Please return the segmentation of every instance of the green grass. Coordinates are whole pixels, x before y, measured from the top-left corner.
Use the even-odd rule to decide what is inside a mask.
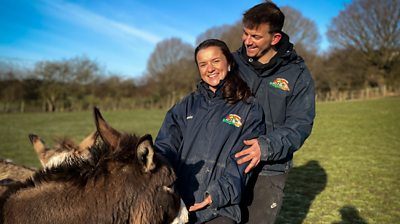
[[[36,113],[14,114],[0,114],[0,158],[7,158],[11,159],[16,163],[39,168],[40,164],[33,149],[28,137],[31,133],[40,136],[46,143],[50,147],[54,145],[57,139],[65,137],[70,138],[78,143],[95,130],[94,118],[92,111],[88,112],[54,113]],[[137,111],[120,111],[116,112],[108,111],[101,112],[106,121],[118,130],[130,133],[134,133],[141,135],[149,133],[155,138],[162,121],[165,115],[165,111],[157,110],[148,111],[141,110]]]
[[[277,223],[392,223],[399,223],[400,215],[400,97],[389,98],[365,101],[322,103],[317,104],[317,115],[312,135],[301,149],[295,155],[295,166],[290,172],[285,191],[284,203]],[[57,136],[69,136],[78,142],[95,129],[91,112],[73,112],[75,113],[33,114],[0,114],[0,158],[12,158],[16,163],[32,166],[40,166],[28,138],[28,133],[34,133],[47,140],[49,146],[53,144],[52,139]],[[105,119],[117,129],[138,134],[150,133],[154,137],[157,133],[166,111],[157,111],[130,111],[102,112]]]
[[[400,98],[387,98],[378,100],[317,104],[317,115],[312,135],[300,151],[295,154],[295,167],[290,173],[285,192],[284,204],[279,218],[278,223],[392,223],[399,223],[400,217]]]

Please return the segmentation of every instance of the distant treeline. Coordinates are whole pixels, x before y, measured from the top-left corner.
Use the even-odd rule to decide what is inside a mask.
[[[37,62],[33,68],[10,62],[0,60],[0,112],[49,111],[74,111],[91,109],[95,104],[106,110],[141,108],[168,108],[185,95],[195,89],[199,78],[193,58],[194,47],[178,38],[171,38],[159,42],[148,60],[147,69],[142,77],[135,79],[126,79],[118,74],[111,74],[101,69],[97,62],[85,57],[79,57],[63,60]],[[318,46],[321,38],[315,23],[293,8],[287,7],[282,8],[286,16],[284,30],[290,37],[295,46],[295,51],[304,58],[314,78],[316,86],[316,96],[318,101],[332,101],[375,97],[400,93],[400,2],[396,0],[354,0],[332,20],[327,33],[330,45],[329,52],[318,52]],[[242,27],[240,21],[235,24],[211,28],[198,36],[196,44],[208,38],[218,38],[224,40],[233,52],[241,45]]]

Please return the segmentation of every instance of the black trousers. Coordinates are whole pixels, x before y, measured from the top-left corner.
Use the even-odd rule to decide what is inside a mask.
[[[277,217],[281,208],[284,194],[284,188],[288,173],[282,174],[273,176],[257,175],[253,175],[250,179],[243,197],[242,198],[242,203],[241,207],[242,211],[242,223],[257,224],[274,224]]]

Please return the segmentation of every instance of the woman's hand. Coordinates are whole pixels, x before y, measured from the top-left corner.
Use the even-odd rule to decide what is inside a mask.
[[[194,205],[190,206],[189,210],[190,212],[192,211],[196,211],[206,207],[207,206],[209,206],[212,202],[212,200],[211,195],[208,195],[203,201],[199,203],[195,203]]]

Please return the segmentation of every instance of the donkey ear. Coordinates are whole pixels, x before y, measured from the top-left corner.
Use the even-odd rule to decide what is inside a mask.
[[[97,131],[100,136],[105,143],[115,149],[118,146],[121,135],[118,131],[114,129],[109,125],[106,122],[103,118],[98,108],[94,107],[94,114]]]
[[[90,153],[90,149],[96,142],[99,135],[97,131],[93,132],[89,135],[78,145],[78,150],[74,153],[77,153],[77,155],[82,156],[86,158],[88,158]]]
[[[96,131],[88,135],[85,139],[80,142],[82,143],[79,143],[79,150],[85,150],[93,146],[95,143],[98,136],[98,132]]]
[[[29,138],[34,149],[43,167],[47,162],[47,160],[45,156],[45,153],[47,149],[45,145],[44,141],[41,140],[40,137],[34,134],[29,134]]]
[[[152,138],[150,135],[145,135],[139,139],[139,142],[137,148],[137,157],[139,161],[143,166],[143,168],[145,172],[149,172],[155,168],[155,165],[153,161],[154,153]]]

